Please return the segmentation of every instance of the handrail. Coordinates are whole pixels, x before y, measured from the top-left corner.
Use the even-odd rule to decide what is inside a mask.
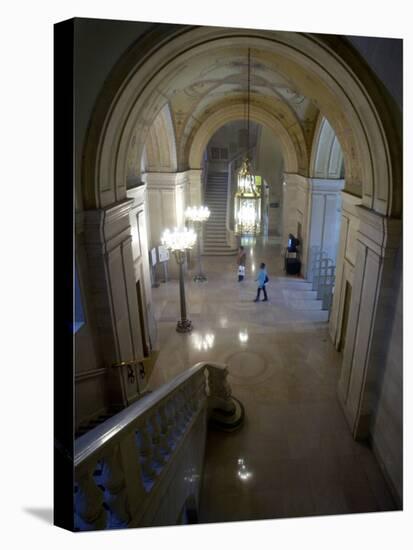
[[[145,414],[147,411],[199,371],[212,363],[206,362],[200,362],[177,376],[172,380],[122,411],[113,416],[102,424],[97,426],[75,440],[74,449],[74,466],[76,467],[89,458],[96,451],[113,439],[138,417]]]
[[[200,362],[177,376],[171,381],[75,440],[74,475],[75,531],[175,524],[189,494],[198,502],[206,436],[207,420],[227,431],[237,429],[242,423],[244,412],[242,405],[232,396],[231,388],[227,380],[228,370],[225,365],[218,363]],[[188,475],[193,476],[190,487],[186,483]]]
[[[112,366],[114,368],[120,368],[125,366],[134,365],[140,364],[144,362],[144,358],[140,358],[142,359],[136,359],[124,360],[118,363],[113,363]]]

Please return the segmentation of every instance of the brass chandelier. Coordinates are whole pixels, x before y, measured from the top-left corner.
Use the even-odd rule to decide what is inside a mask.
[[[248,80],[247,103],[247,148],[245,156],[240,169],[237,175],[237,189],[234,202],[234,226],[236,234],[241,235],[256,235],[260,233],[261,221],[261,193],[260,186],[257,184],[260,179],[253,174],[251,169],[250,148],[250,80],[251,56],[250,49],[248,49]]]

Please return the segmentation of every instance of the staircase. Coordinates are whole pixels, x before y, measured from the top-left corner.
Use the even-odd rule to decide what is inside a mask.
[[[203,470],[208,421],[209,428],[229,432],[241,427],[244,419],[244,408],[241,402],[232,396],[226,364],[200,362],[179,374],[173,379],[77,438],[74,443],[74,460],[75,478],[74,497],[74,531],[80,531],[173,525],[185,522],[183,518],[189,518],[191,523],[196,522],[198,515],[201,477]],[[73,529],[71,524],[65,528]]]
[[[211,212],[210,217],[204,226],[203,251],[203,255],[209,256],[224,255],[234,255],[238,250],[228,245],[227,240],[226,220],[227,204],[227,188],[228,172],[217,172],[215,173],[209,173],[205,194],[205,202]]]
[[[282,292],[287,303],[291,309],[306,312],[312,312],[315,321],[323,322],[324,321],[328,321],[329,316],[329,312],[323,309],[323,301],[317,298],[317,291],[312,290],[312,283],[307,281],[307,280],[289,277],[277,277],[277,287]]]

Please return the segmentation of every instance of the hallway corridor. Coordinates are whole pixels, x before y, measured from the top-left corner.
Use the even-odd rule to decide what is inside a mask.
[[[280,247],[276,239],[258,240],[255,247],[246,246],[247,256],[246,280],[238,284],[236,274],[236,257],[208,257],[203,259],[208,282],[201,284],[192,282],[188,273],[186,284],[189,316],[195,326],[192,334],[179,334],[174,330],[179,311],[179,295],[177,281],[171,281],[153,290],[159,334],[160,354],[148,387],[154,389],[198,361],[210,360],[227,363],[233,395],[241,400],[245,407],[245,422],[240,430],[231,434],[209,431],[201,499],[200,522],[211,522],[394,510],[395,506],[375,458],[367,445],[355,442],[351,436],[336,396],[341,357],[331,344],[325,312],[315,309],[297,309],[305,306],[304,301],[294,301],[290,298],[300,286],[308,287],[303,280],[283,275]],[[257,286],[254,281],[261,260],[267,263],[269,303],[253,303]]]

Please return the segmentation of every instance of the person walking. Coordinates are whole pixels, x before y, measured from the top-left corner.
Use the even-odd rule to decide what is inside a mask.
[[[269,279],[267,274],[266,267],[265,263],[261,263],[260,266],[260,270],[256,279],[254,280],[258,281],[258,286],[256,299],[253,301],[258,303],[261,291],[262,290],[263,290],[264,298],[262,301],[268,301],[268,298],[266,290],[266,285]]]
[[[243,280],[245,276],[245,275],[246,253],[243,246],[239,246],[238,257],[238,282],[244,281]]]

